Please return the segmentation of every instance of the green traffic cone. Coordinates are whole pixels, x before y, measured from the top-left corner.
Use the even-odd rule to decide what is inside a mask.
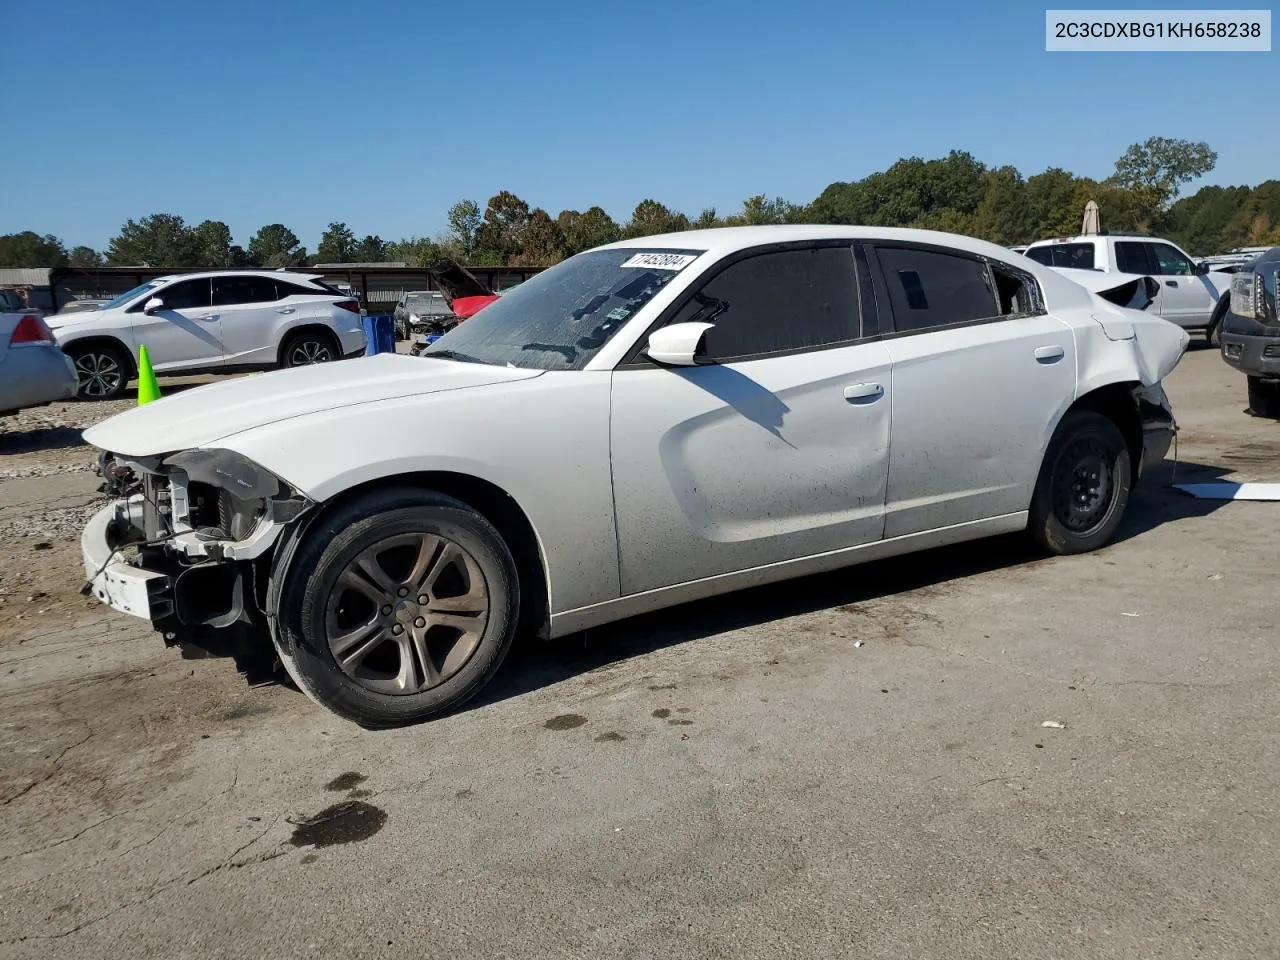
[[[144,345],[139,345],[138,404],[140,406],[160,398],[160,392],[154,371],[149,357],[148,348]]]

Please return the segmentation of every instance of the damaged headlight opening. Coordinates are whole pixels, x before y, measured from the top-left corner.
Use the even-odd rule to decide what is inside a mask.
[[[238,453],[222,449],[194,449],[162,457],[122,460],[104,453],[98,470],[104,478],[103,491],[118,498],[106,537],[114,553],[128,546],[138,547],[140,566],[165,572],[172,576],[172,614],[183,626],[220,627],[253,618],[256,572],[254,561],[267,556],[284,528],[312,504],[269,470]]]

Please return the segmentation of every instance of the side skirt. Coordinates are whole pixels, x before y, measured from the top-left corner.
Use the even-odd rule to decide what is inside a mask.
[[[1028,522],[1028,512],[1023,511],[997,517],[926,531],[829,552],[669,586],[551,615],[550,637],[554,638],[639,614],[738,590],[828,571],[941,546],[1024,530]]]

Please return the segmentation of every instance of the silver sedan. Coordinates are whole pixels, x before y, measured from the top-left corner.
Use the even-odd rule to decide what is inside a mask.
[[[31,313],[0,314],[0,415],[12,413],[24,408],[42,405],[75,397],[77,379],[74,365],[56,344],[52,332],[38,315]]]

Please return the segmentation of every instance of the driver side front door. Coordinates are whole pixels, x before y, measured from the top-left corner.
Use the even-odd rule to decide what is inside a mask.
[[[154,368],[158,371],[216,366],[221,364],[223,356],[219,316],[212,306],[210,278],[206,277],[181,281],[161,288],[130,310],[135,356],[140,346],[146,346]],[[163,301],[163,307],[150,315],[144,312],[145,302],[155,296]]]
[[[642,358],[617,368],[612,378],[611,452],[622,596],[872,543],[882,538],[889,458],[890,356],[883,342],[863,339],[858,283],[852,246],[801,247],[758,253],[712,269],[710,278],[699,282],[670,317],[672,324],[697,318],[715,323],[706,336],[707,365],[667,368]]]

